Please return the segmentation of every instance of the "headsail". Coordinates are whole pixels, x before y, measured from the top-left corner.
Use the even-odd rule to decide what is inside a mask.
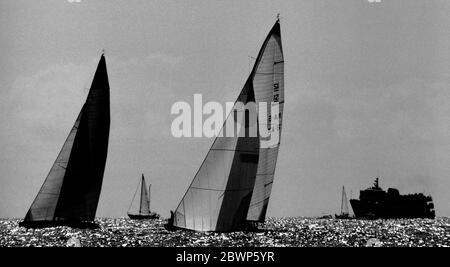
[[[110,103],[109,86],[105,58],[102,54],[86,101],[82,108],[80,113],[45,181],[26,215],[23,223],[27,225],[42,222],[88,221],[94,220],[101,189],[107,155],[110,123]]]
[[[279,141],[279,137],[274,144],[270,135],[264,139],[260,138],[261,127],[267,127],[279,119],[275,118],[273,120],[259,121],[258,137],[248,136],[249,125],[245,124],[246,135],[242,137],[236,136],[230,137],[227,131],[223,128],[214,142],[187,191],[174,213],[171,221],[175,227],[201,231],[230,231],[242,229],[246,225],[248,216],[252,217],[249,212],[249,207],[252,206],[252,213],[258,216],[262,211],[264,202],[260,205],[260,198],[268,200],[269,191],[265,190],[267,181],[272,181]],[[281,50],[280,30],[279,21],[277,21],[264,42],[252,72],[248,78],[236,102],[234,109],[225,122],[224,126],[246,117],[247,110],[250,114],[257,114],[256,105],[245,105],[252,102],[257,104],[261,102],[281,102],[284,96],[282,92],[283,84],[283,60]],[[279,128],[273,130],[272,135],[279,134]],[[238,108],[239,104],[244,104],[247,109]],[[258,192],[257,197],[252,196],[254,190]],[[282,105],[278,108],[282,113]],[[260,180],[256,184],[254,180]]]

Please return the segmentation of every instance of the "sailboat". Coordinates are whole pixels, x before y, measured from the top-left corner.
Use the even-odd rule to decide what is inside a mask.
[[[31,228],[62,226],[81,227],[96,227],[94,220],[101,190],[108,149],[108,145],[110,125],[110,91],[104,53],[102,53],[86,100],[62,148],[44,182],[20,226]]]
[[[144,174],[142,174],[142,178],[134,195],[128,211],[127,214],[128,215],[130,219],[156,219],[160,216],[156,213],[150,212],[150,199],[151,183],[147,192],[147,188],[145,180],[144,175]],[[136,197],[136,193],[140,186],[139,211],[137,214],[131,213],[130,212],[132,206],[135,198]]]
[[[271,192],[280,142],[281,124],[284,102],[284,62],[280,30],[280,22],[278,18],[266,38],[259,52],[252,70],[236,101],[234,109],[227,118],[219,134],[215,139],[203,162],[182,199],[165,226],[167,230],[183,230],[223,232],[256,230],[259,223],[264,223]],[[251,102],[256,103],[255,110],[248,110],[257,114],[257,136],[229,136],[223,127],[235,122],[237,117],[246,117],[246,112],[238,109],[237,104],[247,104]],[[267,114],[272,114],[265,117],[259,115],[256,108],[261,103],[267,104]],[[245,125],[245,131],[249,130],[249,125]],[[262,132],[270,132],[263,137]]]
[[[348,219],[352,218],[349,213],[348,201],[347,198],[344,186],[343,185],[342,190],[341,205],[341,209],[340,214],[335,214],[335,219]]]

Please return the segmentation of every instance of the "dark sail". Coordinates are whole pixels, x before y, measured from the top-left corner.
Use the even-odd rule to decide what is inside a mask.
[[[23,225],[28,226],[45,222],[50,226],[53,222],[59,224],[66,222],[94,221],[101,188],[107,155],[110,124],[110,91],[104,54],[102,55],[95,74],[87,99],[70,133],[37,196],[26,215]]]
[[[258,114],[257,108],[260,101],[268,104],[268,114],[273,114],[272,105],[276,102],[276,115],[269,119],[270,115],[263,119],[258,116],[258,135],[254,137],[247,135],[249,125],[245,125],[246,134],[242,136],[228,137],[224,127],[216,138],[205,159],[169,222],[167,228],[181,228],[199,231],[213,231],[222,232],[246,229],[249,221],[259,221],[264,219],[274,173],[279,143],[279,136],[281,129],[280,117],[282,112],[284,97],[283,69],[284,64],[281,46],[280,27],[278,19],[264,42],[253,69],[238,98],[232,112],[225,121],[224,126],[232,124],[236,121],[246,117],[247,111],[251,114]],[[236,106],[241,104],[245,105],[252,102],[257,105],[249,106],[247,110],[243,110]],[[266,129],[270,136],[261,137],[260,133]],[[278,138],[271,138],[276,135]],[[277,126],[273,127],[275,122]]]

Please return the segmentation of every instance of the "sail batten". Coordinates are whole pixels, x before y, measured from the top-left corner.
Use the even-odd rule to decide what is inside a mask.
[[[109,134],[110,120],[109,85],[104,55],[102,55],[99,62],[88,96],[61,150],[41,188],[25,217],[24,222],[31,226],[35,223],[58,221],[94,221],[100,193],[107,154]]]
[[[251,73],[248,78],[235,103],[233,110],[239,110],[238,102],[245,104],[253,101],[256,105],[248,111],[258,115],[258,103],[263,102],[269,103],[268,112],[279,109],[280,114],[276,114],[275,118],[262,122],[262,118],[258,118],[258,133],[267,128],[273,129],[269,137],[261,138],[260,134],[255,137],[246,136],[240,137],[225,137],[223,128],[230,123],[234,123],[244,116],[246,112],[230,112],[218,136],[214,141],[204,160],[175,211],[170,223],[175,227],[201,231],[232,231],[245,228],[249,220],[261,220],[265,215],[274,173],[279,143],[279,136],[274,143],[270,143],[273,135],[278,135],[282,125],[278,126],[283,109],[283,104],[272,108],[273,102],[284,102],[284,89],[283,76],[284,68],[282,52],[279,21],[278,20],[266,38],[263,44]],[[248,125],[244,125],[247,134]]]

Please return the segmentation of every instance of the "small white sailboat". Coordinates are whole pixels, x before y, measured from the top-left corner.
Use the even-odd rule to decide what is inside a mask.
[[[155,219],[160,218],[158,214],[150,211],[150,201],[151,183],[150,185],[147,192],[147,188],[144,176],[142,173],[142,177],[138,186],[138,190],[140,185],[139,211],[136,213],[130,213],[131,208],[136,197],[136,195],[137,189],[133,197],[133,199],[130,205],[130,207],[127,213],[130,219],[138,220],[151,219]]]
[[[353,218],[350,216],[349,210],[348,201],[345,190],[344,186],[343,185],[342,190],[341,205],[341,209],[340,214],[335,214],[335,219],[349,219]]]

